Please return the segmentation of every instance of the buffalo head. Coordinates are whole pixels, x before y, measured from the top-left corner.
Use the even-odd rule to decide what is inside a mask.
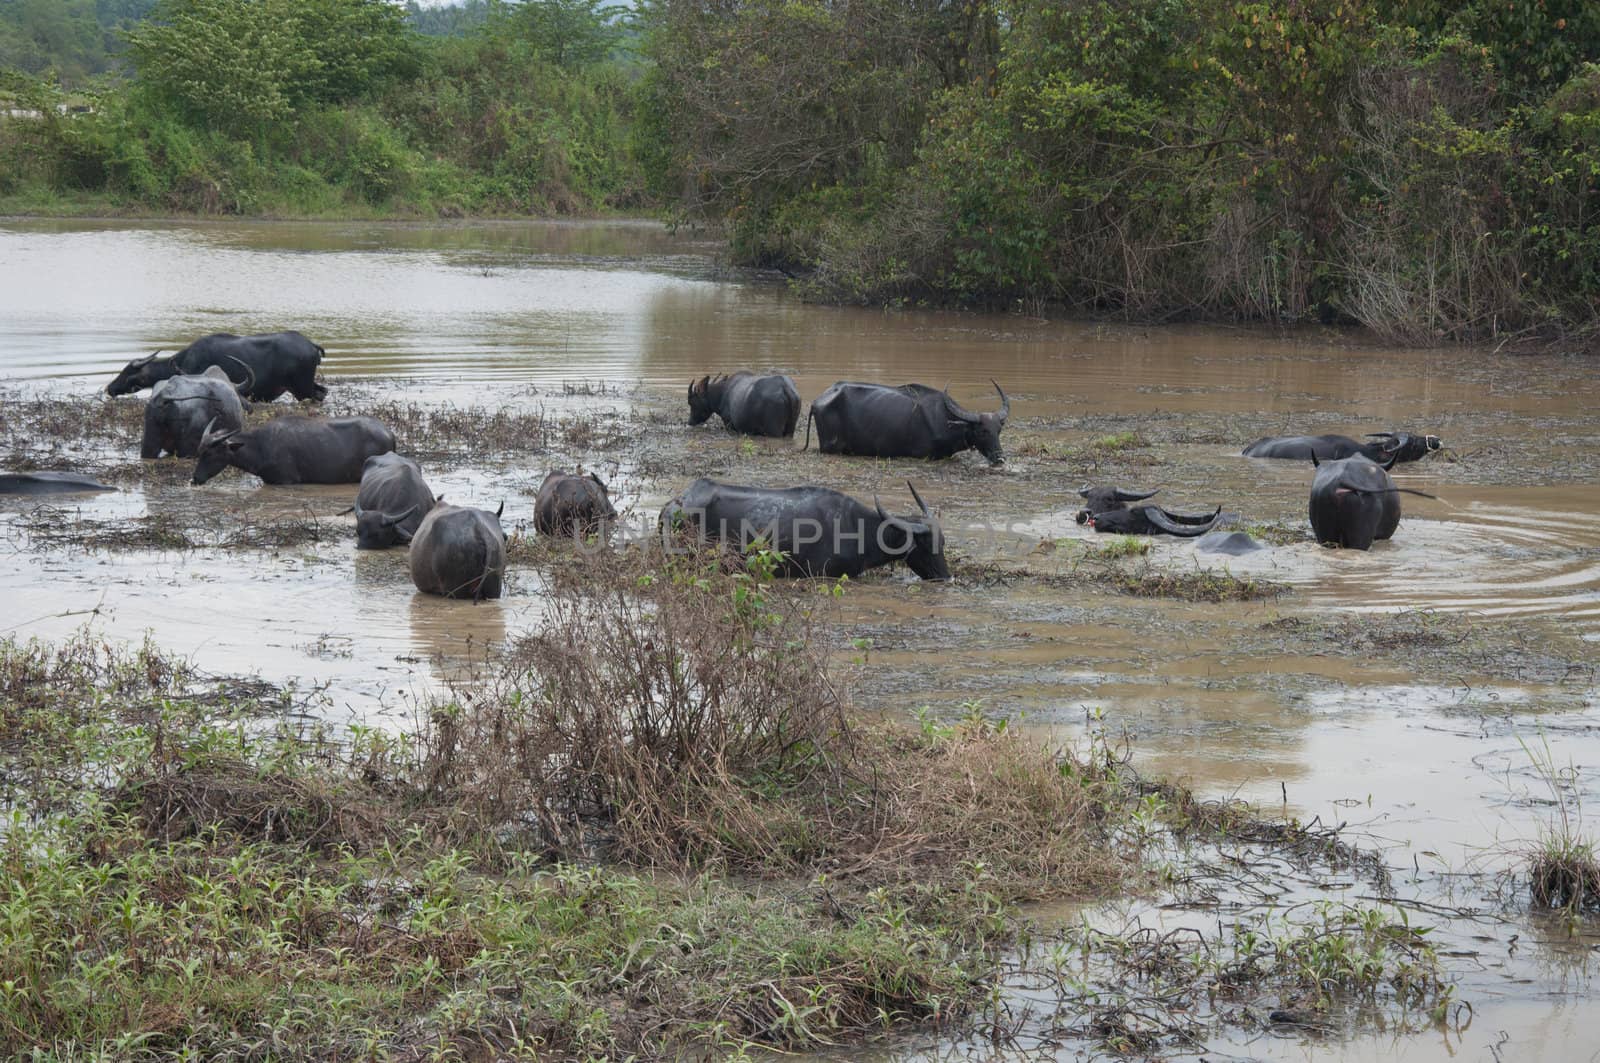
[[[977,414],[963,409],[946,395],[946,406],[952,421],[959,422],[964,427],[968,445],[976,449],[993,465],[1004,464],[1004,456],[1000,441],[1000,434],[1009,416],[1009,400],[996,381],[991,380],[1002,401],[1001,410],[996,413]]]
[[[1392,455],[1397,462],[1411,462],[1420,460],[1429,453],[1441,449],[1443,443],[1438,436],[1413,434],[1408,432],[1397,433],[1376,433],[1368,434],[1367,438],[1377,440],[1385,458]]]
[[[906,536],[899,556],[920,579],[944,581],[952,577],[944,555],[942,529],[937,519],[909,481],[907,485],[920,510],[921,519],[896,517],[886,513],[879,499],[875,495],[874,500],[877,513],[887,526],[904,532]],[[893,549],[893,543],[885,544]]]
[[[106,387],[106,393],[112,397],[135,393],[148,388],[176,374],[177,370],[171,359],[157,363],[156,358],[161,352],[157,350],[147,357],[130,361]]]
[[[688,390],[688,402],[690,410],[690,425],[700,425],[709,419],[717,410],[717,405],[709,391],[711,381],[708,374],[690,383]]]
[[[233,453],[243,446],[243,442],[237,438],[241,430],[236,429],[220,432],[213,431],[218,418],[213,417],[206,425],[200,442],[196,465],[191,480],[192,485],[202,485],[229,466]]]
[[[365,510],[358,504],[352,508],[357,518],[357,549],[383,549],[396,543],[406,544],[410,542],[414,532],[402,526],[403,522],[416,515],[421,507],[414,505],[399,513],[391,515],[379,510]]]
[[[1104,513],[1127,509],[1126,503],[1145,500],[1159,492],[1160,488],[1146,492],[1132,491],[1117,487],[1103,486],[1092,486],[1086,484],[1077,491],[1086,503],[1085,508],[1077,512],[1075,519],[1078,524],[1087,524],[1091,517]]]

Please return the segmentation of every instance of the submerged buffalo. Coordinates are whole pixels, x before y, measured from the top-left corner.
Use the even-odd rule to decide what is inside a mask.
[[[998,384],[992,381],[1003,403],[999,412],[980,414],[965,410],[944,391],[916,384],[898,386],[837,382],[810,405],[805,448],[809,446],[812,420],[816,423],[821,452],[883,457],[906,457],[942,459],[968,449],[977,449],[994,466],[1005,461],[999,437],[1009,415],[1009,400]]]
[[[535,503],[534,523],[537,531],[545,536],[569,535],[575,538],[604,531],[606,525],[618,516],[610,501],[606,485],[594,474],[570,474],[560,470],[549,472],[541,485]]]
[[[759,539],[785,556],[781,572],[788,576],[857,576],[870,569],[902,562],[924,580],[949,580],[940,524],[912,485],[907,485],[920,510],[920,518],[888,515],[875,497],[872,509],[841,492],[819,487],[765,488],[719,483],[702,477],[662,509],[661,522],[664,532],[679,526],[692,526],[703,540],[718,540],[742,549]]]
[[[393,432],[370,417],[331,419],[285,416],[248,431],[215,429],[209,425],[204,433],[191,483],[200,486],[231,465],[258,477],[270,485],[359,483],[367,459],[396,449]]]
[[[437,501],[415,462],[392,452],[367,458],[363,467],[357,499],[352,509],[357,519],[357,549],[382,549],[411,542],[418,526]]]
[[[315,373],[326,351],[298,332],[293,330],[245,337],[222,333],[202,337],[167,360],[156,360],[160,352],[129,362],[106,388],[107,395],[118,396],[140,391],[179,374],[198,375],[214,365],[248,388],[244,397],[254,401],[271,401],[288,391],[298,400],[323,400],[327,390],[315,381]]]
[[[1155,505],[1130,507],[1127,503],[1146,500],[1160,489],[1145,492],[1131,491],[1117,487],[1084,485],[1078,492],[1086,501],[1086,506],[1075,515],[1077,522],[1093,528],[1096,532],[1141,535],[1167,534],[1188,538],[1204,535],[1215,527],[1221,516],[1221,506],[1210,514],[1196,515],[1176,513]]]
[[[180,374],[157,383],[145,407],[141,457],[145,459],[160,458],[164,453],[186,458],[196,457],[207,426],[213,424],[223,430],[239,430],[244,426],[244,406],[240,399],[240,390],[220,367],[213,366],[198,375]]]
[[[409,566],[414,585],[422,592],[453,598],[469,598],[475,601],[500,597],[506,562],[505,536],[499,522],[504,503],[494,514],[481,509],[443,504],[436,505],[422,521],[411,541],[409,553]]]
[[[755,375],[745,370],[714,378],[705,376],[689,384],[688,399],[691,426],[702,424],[714,414],[719,416],[727,428],[740,433],[762,436],[785,437],[794,435],[800,407],[799,394],[792,380],[783,374]]]
[[[1392,538],[1401,518],[1399,491],[1384,468],[1365,456],[1357,455],[1346,459],[1318,462],[1310,494],[1309,517],[1317,542],[1360,550],[1368,550],[1374,541]]]
[[[117,489],[80,474],[59,472],[0,472],[0,496],[32,496],[113,491]]]
[[[1241,556],[1265,549],[1260,543],[1247,533],[1242,531],[1234,531],[1230,532],[1214,531],[1197,540],[1195,546],[1196,552],[1220,554],[1230,556]]]
[[[1417,461],[1442,447],[1440,437],[1401,432],[1369,434],[1365,443],[1340,435],[1266,437],[1247,446],[1242,453],[1249,457],[1323,461],[1344,459],[1360,454],[1381,465]]]

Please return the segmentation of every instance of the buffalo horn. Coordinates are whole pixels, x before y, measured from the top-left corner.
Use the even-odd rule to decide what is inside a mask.
[[[495,513],[495,516],[497,520],[502,516],[504,508],[504,502],[503,499]]]
[[[243,368],[248,378],[249,382],[247,386],[242,388],[236,383],[233,384],[235,390],[239,393],[241,397],[246,397],[254,390],[256,382],[256,377],[251,367],[241,360],[233,356],[229,355],[230,360],[234,361]]]
[[[991,378],[991,382],[1000,396],[1002,401],[1002,406],[1000,412],[1000,419],[1002,424],[1008,419],[1010,407],[1008,398],[1003,390],[997,382]]]
[[[917,491],[913,484],[908,479],[907,486],[912,496],[918,505],[921,512],[924,518],[932,519],[932,514],[928,506]]]
[[[1160,488],[1144,492],[1126,490],[1119,487],[1115,489],[1115,496],[1118,501],[1125,502],[1141,501],[1147,499],[1160,492]],[[1085,494],[1081,490],[1079,494]]]
[[[418,505],[413,505],[397,516],[390,516],[385,514],[382,520],[382,526],[386,528],[392,528],[414,515],[417,511]]]
[[[200,446],[201,450],[226,440],[237,434],[240,429],[234,429],[218,433],[213,432],[218,417],[214,416],[207,424],[203,431]]]
[[[361,515],[361,510],[358,503],[340,511],[335,515],[346,515],[353,514],[357,515],[358,520]]]
[[[150,363],[162,352],[159,348],[150,355],[142,359],[135,360],[132,364],[135,366],[142,366]]]
[[[885,512],[878,494],[874,494],[874,504],[877,515],[885,521],[893,523],[895,519]]]
[[[947,389],[943,394],[948,415],[953,419],[969,423],[978,423],[978,415],[964,409],[950,396]]]
[[[1374,439],[1392,439],[1396,438],[1395,434],[1390,432],[1383,432],[1381,433],[1369,433],[1365,435],[1365,438]]]
[[[1215,525],[1221,514],[1221,506],[1207,518],[1192,518],[1176,517],[1157,507],[1145,507],[1145,515],[1150,523],[1171,535],[1192,538],[1205,534]],[[1190,523],[1198,520],[1204,523]]]

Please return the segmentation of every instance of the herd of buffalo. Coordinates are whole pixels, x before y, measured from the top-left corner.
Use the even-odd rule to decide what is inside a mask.
[[[145,408],[141,457],[151,459],[167,454],[196,460],[191,483],[201,485],[232,466],[272,484],[360,484],[352,511],[360,550],[408,546],[412,581],[421,592],[475,600],[500,596],[507,555],[500,513],[445,503],[430,490],[417,463],[396,453],[394,433],[373,418],[280,417],[246,430],[245,406],[290,394],[298,400],[322,400],[327,390],[314,377],[326,351],[296,331],[244,337],[222,334],[204,337],[165,360],[155,354],[130,362],[105,389],[113,397],[153,388]],[[660,528],[745,547],[759,538],[782,557],[785,575],[851,576],[902,561],[921,579],[949,579],[942,530],[929,506],[908,482],[918,513],[892,516],[875,497],[872,508],[839,491],[821,487],[774,488],[729,484],[701,478],[662,508]],[[839,382],[811,403],[803,449],[809,449],[813,424],[823,453],[942,459],[972,448],[996,466],[1005,460],[1000,438],[1011,409],[1001,386],[998,413],[968,412],[945,391],[914,384],[900,386]],[[1395,533],[1400,517],[1399,492],[1386,470],[1441,448],[1437,436],[1402,433],[1373,434],[1364,442],[1337,435],[1276,437],[1259,440],[1243,450],[1250,457],[1311,460],[1316,467],[1310,494],[1310,522],[1318,542],[1363,550]],[[688,389],[689,424],[700,425],[716,414],[731,431],[759,436],[792,437],[799,423],[801,396],[788,376],[739,373],[693,380]],[[1205,538],[1211,549],[1234,554],[1258,547],[1247,535],[1215,533],[1222,510],[1193,516],[1142,503],[1156,493],[1085,485],[1077,520],[1099,532]],[[599,477],[556,470],[544,478],[534,506],[534,527],[544,535],[603,535],[616,513]],[[0,494],[45,494],[107,488],[75,473],[0,473]]]

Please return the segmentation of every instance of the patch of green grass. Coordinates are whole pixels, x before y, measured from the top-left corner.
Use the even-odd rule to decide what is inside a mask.
[[[1157,597],[1210,602],[1262,600],[1279,596],[1287,592],[1286,586],[1267,580],[1237,576],[1225,570],[1198,569],[1194,571],[1167,571],[1145,563],[1134,570],[1120,570],[1107,574],[1106,579],[1121,592],[1138,597]]]
[[[503,1058],[654,1058],[756,1045],[796,1050],[933,1019],[959,1022],[1022,927],[1011,905],[1023,900],[1102,894],[1138,872],[1139,848],[1127,846],[1123,791],[1095,759],[1045,748],[981,715],[931,735],[866,725],[842,715],[803,625],[818,596],[784,593],[753,563],[729,573],[696,557],[639,576],[639,564],[587,564],[602,593],[552,592],[551,619],[466,697],[430,706],[422,726],[406,731],[288,727],[282,691],[209,679],[149,648],[130,654],[85,637],[60,646],[0,641],[0,798],[12,814],[0,839],[0,1054],[46,1051],[210,1057],[270,1053],[345,1060],[438,1054]]]
[[[1086,547],[1095,556],[1108,559],[1119,559],[1133,557],[1142,557],[1148,555],[1151,549],[1149,537],[1129,535],[1117,535],[1110,538],[1102,544]]]

